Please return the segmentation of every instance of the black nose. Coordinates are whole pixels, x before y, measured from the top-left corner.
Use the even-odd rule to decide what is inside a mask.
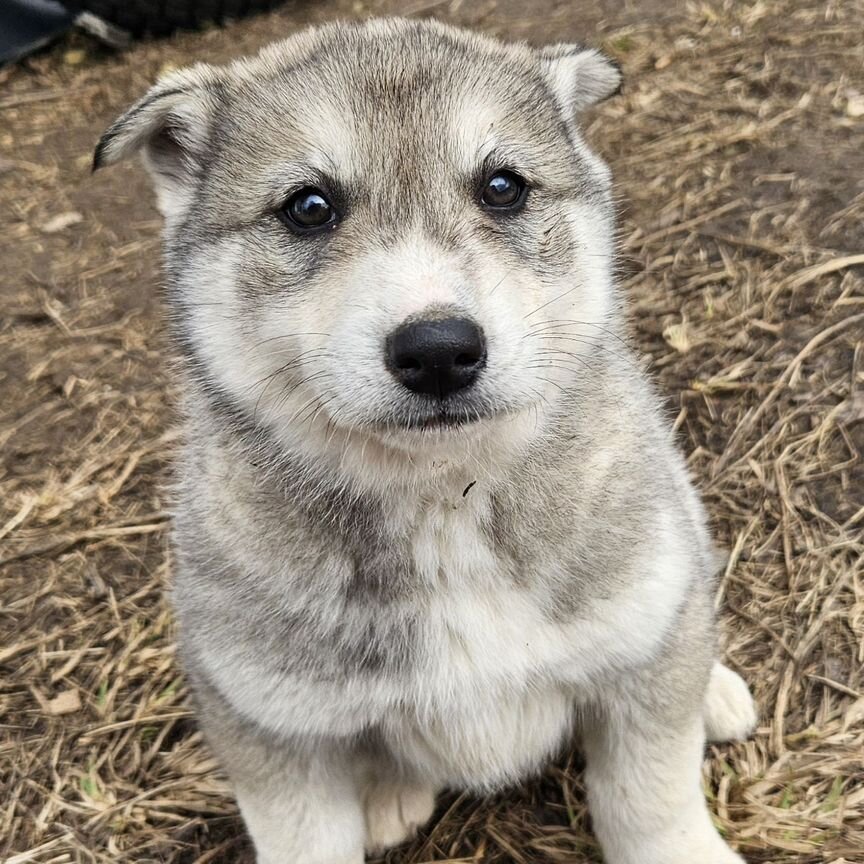
[[[388,368],[400,383],[411,391],[435,396],[441,399],[472,384],[485,363],[486,355],[486,343],[481,329],[471,320],[463,318],[448,318],[437,320],[422,320],[402,325],[390,335],[386,347]]]

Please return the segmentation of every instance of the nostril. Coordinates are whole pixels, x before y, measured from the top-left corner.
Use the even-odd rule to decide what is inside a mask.
[[[395,358],[394,364],[399,371],[418,371],[422,369],[422,364],[416,357],[406,356],[402,356]]]
[[[454,360],[455,365],[464,367],[476,365],[481,359],[480,355],[463,353],[456,356]]]

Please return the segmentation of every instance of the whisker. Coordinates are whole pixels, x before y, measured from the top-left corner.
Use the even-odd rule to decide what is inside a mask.
[[[608,328],[593,322],[589,322],[576,319],[551,319],[541,324],[529,331],[529,335],[538,332],[538,327],[541,329],[547,325],[558,324],[573,324],[586,327],[591,327],[598,330],[619,342],[629,349],[631,344],[618,333]]]
[[[294,333],[289,333],[270,337],[260,340],[250,346],[248,350],[251,351],[264,344],[274,341],[293,338],[301,336],[319,336],[332,339],[331,334],[322,332],[310,331],[299,331]]]
[[[283,392],[271,408],[271,415],[281,409],[298,389],[302,386],[307,386],[313,382],[333,377],[331,372],[326,370],[322,370],[310,376],[302,378],[292,387]],[[309,405],[308,401],[299,409],[286,421],[286,425],[290,425],[298,414],[302,410]],[[319,398],[315,395],[314,399]]]
[[[510,275],[514,271],[511,267],[504,275],[496,284],[490,291],[488,296],[492,296]]]
[[[551,336],[543,344],[549,346],[543,349],[538,349],[537,353],[541,353],[543,350],[552,352],[565,353],[576,353],[574,352],[568,352],[564,349],[551,347],[554,343],[563,342],[565,343],[570,342],[580,345],[587,346],[597,352],[602,352],[625,363],[633,366],[637,365],[635,357],[629,352],[621,352],[603,343],[580,339],[578,337],[566,336]]]
[[[531,312],[524,316],[523,317],[523,321],[528,319],[543,309],[554,303],[581,287],[578,285],[574,285],[569,289],[539,306]]]

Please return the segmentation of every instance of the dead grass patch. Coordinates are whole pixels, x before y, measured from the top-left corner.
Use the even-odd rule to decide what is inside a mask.
[[[710,748],[704,779],[722,830],[753,862],[864,862],[864,502],[860,453],[864,440],[863,154],[860,106],[864,85],[860,3],[766,0],[753,3],[644,4],[638,14],[617,4],[539,2],[530,17],[516,2],[467,4],[454,0],[411,9],[537,41],[589,36],[621,59],[627,76],[625,94],[600,108],[589,135],[614,164],[623,214],[621,276],[630,297],[634,339],[653,365],[719,536],[731,553],[716,600],[724,617],[728,661],[754,686],[763,719],[757,736],[745,745]],[[327,0],[304,9],[293,3],[271,18],[139,47],[119,58],[91,52],[86,63],[64,64],[64,46],[0,74],[0,194],[3,307],[0,311],[0,440],[3,450],[0,508],[0,852],[7,864],[30,862],[197,862],[250,860],[233,804],[190,716],[174,655],[164,591],[170,575],[163,484],[174,438],[169,377],[155,292],[158,226],[139,170],[129,167],[91,180],[86,171],[90,146],[104,123],[141,91],[161,66],[248,50],[303,20],[401,8],[396,0],[359,4]],[[416,842],[387,856],[386,862],[504,862],[562,864],[599,860],[584,808],[577,761],[566,754],[541,778],[489,801],[454,795],[442,801],[436,821]]]

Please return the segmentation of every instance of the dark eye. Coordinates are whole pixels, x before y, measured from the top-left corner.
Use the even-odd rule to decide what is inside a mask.
[[[282,209],[281,214],[291,228],[301,233],[306,233],[335,225],[337,221],[337,212],[326,196],[324,192],[314,187],[306,187],[294,193],[288,200]]]
[[[493,209],[510,210],[516,209],[523,204],[527,193],[527,184],[523,178],[511,171],[501,170],[490,176],[486,181],[481,194],[481,202],[486,206]]]

